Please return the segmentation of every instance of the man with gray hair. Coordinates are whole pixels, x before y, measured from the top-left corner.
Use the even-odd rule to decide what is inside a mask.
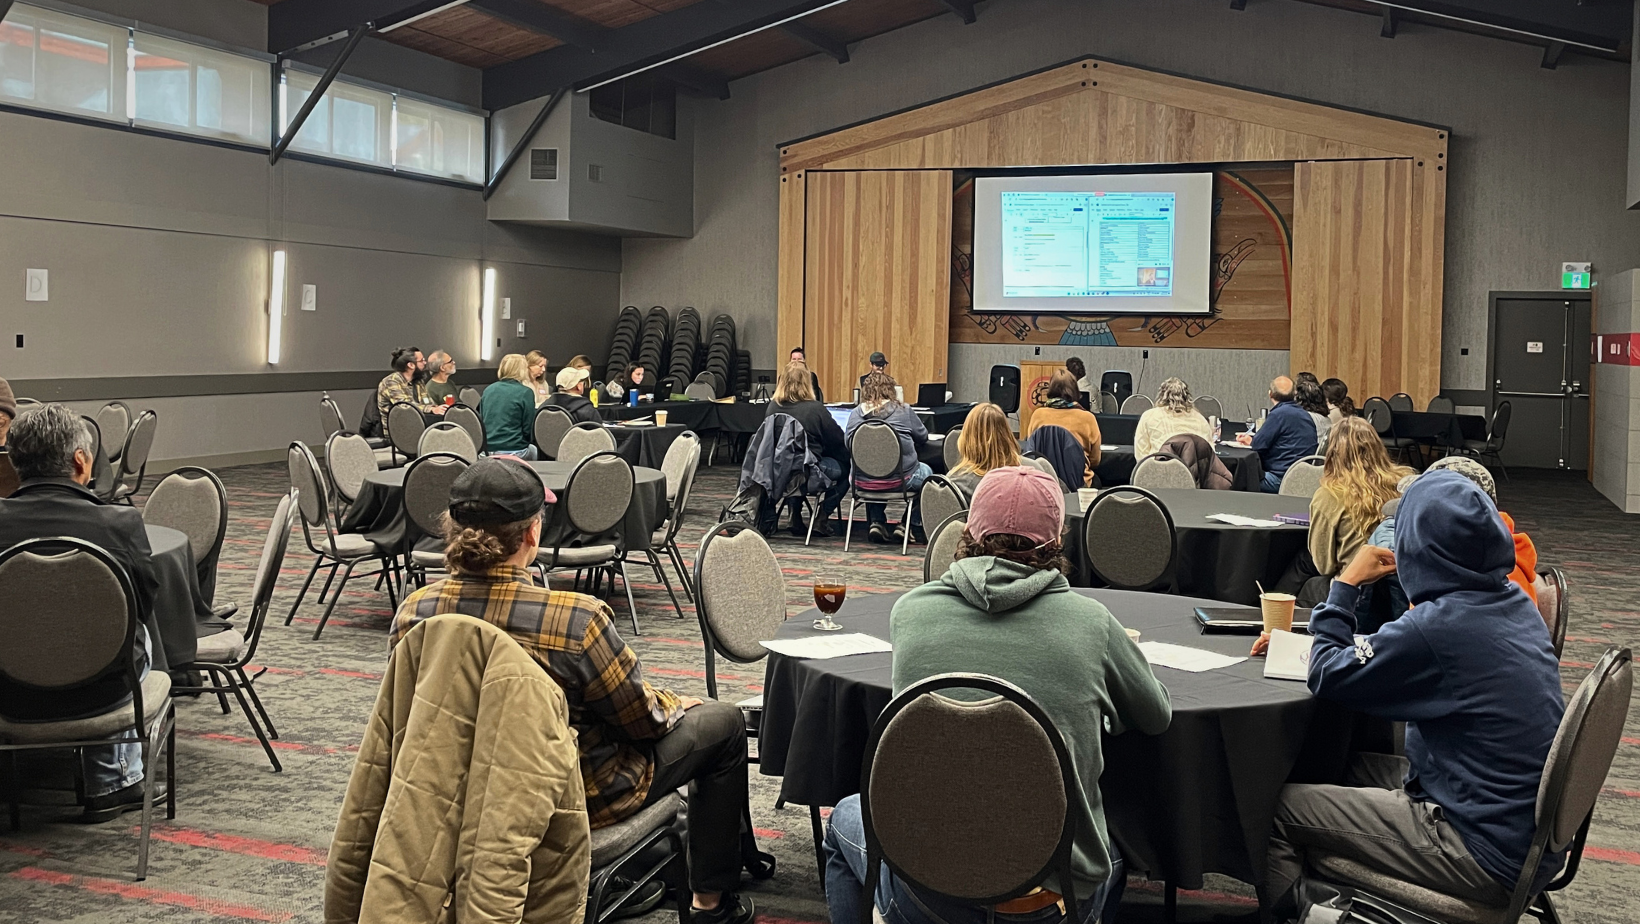
[[[45,404],[20,413],[9,430],[8,449],[22,484],[10,498],[0,499],[0,549],[42,537],[72,537],[92,543],[108,552],[127,573],[135,592],[139,618],[146,622],[158,584],[142,516],[135,508],[106,504],[89,490],[96,440],[88,422],[61,404]],[[93,823],[111,820],[126,811],[141,808],[143,769],[139,744],[122,744],[82,749],[86,803],[85,820]],[[23,687],[0,677],[0,713],[12,720],[38,721],[99,714],[130,698],[123,673],[115,672],[77,690],[44,692]],[[139,625],[131,652],[140,676],[146,677],[151,660],[148,632]]]

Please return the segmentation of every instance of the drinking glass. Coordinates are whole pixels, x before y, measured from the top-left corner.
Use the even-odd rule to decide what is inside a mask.
[[[816,572],[813,579],[813,594],[816,607],[822,612],[822,618],[814,621],[813,628],[825,631],[834,631],[844,628],[831,618],[842,606],[846,597],[847,587],[846,582],[841,575],[820,572]]]

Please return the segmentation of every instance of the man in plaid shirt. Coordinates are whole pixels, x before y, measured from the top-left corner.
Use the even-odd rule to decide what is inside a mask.
[[[512,457],[496,457],[474,463],[453,482],[446,531],[450,578],[415,591],[401,603],[391,631],[394,645],[420,620],[452,612],[482,619],[507,631],[565,691],[578,738],[591,827],[604,827],[628,817],[684,785],[689,785],[688,855],[696,921],[743,924],[754,919],[752,901],[736,896],[742,864],[742,820],[748,817],[747,744],[743,717],[734,705],[685,697],[647,684],[637,657],[617,634],[608,605],[593,597],[534,585],[527,570],[539,547],[543,504],[556,500],[528,465]]]
[[[426,360],[421,350],[414,346],[396,349],[391,358],[392,372],[381,380],[377,389],[377,404],[384,435],[387,431],[388,413],[393,404],[401,402],[411,404],[423,413],[442,415],[446,410],[445,406],[434,402],[427,396],[422,380],[426,367]]]

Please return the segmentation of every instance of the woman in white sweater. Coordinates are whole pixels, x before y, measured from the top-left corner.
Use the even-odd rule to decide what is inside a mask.
[[[1188,386],[1180,378],[1172,377],[1162,382],[1158,390],[1155,406],[1143,413],[1136,425],[1135,438],[1135,457],[1141,459],[1158,451],[1167,440],[1181,434],[1192,434],[1200,436],[1211,443],[1213,439],[1211,424],[1195,409]]]

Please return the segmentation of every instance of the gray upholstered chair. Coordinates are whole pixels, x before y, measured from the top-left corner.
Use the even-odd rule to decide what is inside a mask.
[[[962,489],[942,475],[933,475],[926,480],[920,492],[919,505],[925,525],[941,523],[954,514],[968,507],[968,499]]]
[[[1120,404],[1120,413],[1126,415],[1139,415],[1155,406],[1153,400],[1148,396],[1136,393],[1130,396]]]
[[[132,699],[85,718],[17,723],[0,717],[0,750],[14,768],[16,751],[107,746],[113,738],[140,743],[145,773],[136,880],[146,878],[154,800],[159,774],[155,759],[162,745],[166,749],[167,818],[175,818],[175,717],[170,698],[170,677],[166,671],[154,670],[139,678],[132,653],[140,616],[130,578],[108,552],[89,542],[68,538],[47,538],[24,541],[0,553],[0,601],[30,601],[28,606],[0,606],[0,679],[37,690],[39,695],[69,692],[112,674],[124,680]],[[18,788],[9,787],[12,828],[19,826]]]
[[[968,518],[967,507],[953,513],[928,532],[928,546],[926,550],[923,575],[925,583],[939,579],[956,559],[956,551]]]
[[[167,475],[151,492],[142,510],[145,524],[164,526],[179,530],[188,536],[192,555],[202,593],[213,608],[213,616],[224,619],[231,617],[238,608],[232,604],[216,605],[215,600],[216,570],[228,523],[226,491],[219,478],[209,470],[194,466],[184,466]]]
[[[1148,490],[1171,489],[1194,489],[1198,487],[1194,477],[1187,466],[1176,457],[1161,453],[1157,453],[1146,457],[1136,466],[1130,479],[1132,485]]]
[[[715,400],[717,396],[716,390],[712,384],[698,381],[688,385],[684,390],[685,397],[690,400],[701,400],[708,401]]]
[[[1145,489],[1130,485],[1104,489],[1091,503],[1084,517],[1084,552],[1095,576],[1108,586],[1119,589],[1147,590],[1166,581],[1171,571],[1175,546],[1175,528],[1170,513],[1160,499]]]
[[[1198,413],[1210,420],[1215,417],[1222,418],[1223,414],[1222,402],[1215,397],[1207,395],[1197,397],[1194,401],[1194,405]]]
[[[1411,396],[1403,392],[1392,395],[1387,402],[1393,412],[1411,412],[1415,410],[1415,406]]]
[[[1429,400],[1426,410],[1430,413],[1441,413],[1450,414],[1455,412],[1456,405],[1454,399],[1445,395],[1437,395]]]
[[[852,467],[844,551],[848,551],[856,507],[860,503],[904,503],[905,507],[902,555],[906,554],[909,546],[911,515],[917,496],[907,487],[908,481],[902,483],[902,487],[890,490],[867,490],[860,487],[860,480],[891,480],[900,474],[900,444],[896,431],[883,420],[866,420],[855,429],[849,440]]]
[[[968,904],[991,906],[1025,894],[1040,886],[1058,891],[1065,899],[1067,921],[1079,921],[1071,861],[1078,787],[1073,779],[1068,749],[1047,713],[1023,690],[999,678],[976,674],[940,674],[912,685],[890,701],[873,726],[861,775],[860,796],[867,858],[860,922],[871,924],[880,871],[885,862],[899,879],[917,888]],[[988,696],[975,702],[943,695],[948,690],[977,691]]]
[[[640,634],[632,592],[624,568],[624,538],[617,535],[612,543],[605,538],[623,522],[633,498],[634,480],[631,466],[612,451],[592,453],[580,461],[572,472],[557,505],[562,508],[571,529],[569,536],[560,536],[552,548],[541,547],[535,561],[544,573],[567,569],[592,572],[591,589],[596,594],[599,575],[608,573],[612,585],[618,573],[625,588],[633,633]]]
[[[558,459],[559,450],[563,438],[575,425],[574,419],[562,408],[555,405],[547,404],[538,408],[533,421],[533,433],[535,444],[544,459]]]
[[[372,559],[380,560],[391,609],[396,609],[395,581],[390,557],[362,534],[340,532],[335,525],[324,476],[306,444],[296,441],[287,450],[287,464],[291,490],[296,499],[308,551],[316,558],[284,622],[290,626],[319,568],[328,567],[329,573],[317,600],[323,604],[328,593],[330,601],[316,627],[313,638],[318,638],[355,569],[360,563]],[[334,594],[329,592],[340,568],[341,580],[336,583]]]
[[[653,880],[660,878],[674,893],[680,922],[688,920],[690,897],[684,841],[683,799],[673,793],[615,824],[591,830],[589,895],[582,924],[599,924],[612,919],[625,900]],[[622,893],[611,893],[617,875],[629,885]]]
[[[448,408],[444,416],[444,421],[459,426],[466,432],[477,452],[483,452],[486,447],[486,439],[482,421],[473,407],[461,402]]]
[[[414,548],[406,549],[404,563],[407,582],[413,580],[420,586],[425,586],[427,571],[444,569],[443,536],[441,518],[449,509],[452,485],[455,479],[472,463],[462,456],[447,452],[429,452],[419,456],[405,470],[403,500],[406,520],[424,536],[438,540],[439,551]]]
[[[443,420],[428,426],[422,433],[417,445],[416,455],[439,452],[456,455],[471,463],[478,460],[478,447],[463,426],[448,420]]]
[[[116,475],[112,481],[109,500],[116,503],[132,504],[133,497],[141,491],[146,471],[146,466],[153,443],[157,426],[157,414],[152,410],[148,410],[139,415],[128,431],[121,451]]]
[[[948,473],[961,463],[960,438],[963,427],[957,426],[948,431],[945,435],[942,445],[942,458]]]
[[[477,408],[481,401],[482,393],[480,389],[472,386],[462,386],[458,392],[458,403],[473,409]]]
[[[321,432],[327,439],[334,434],[347,431],[347,426],[338,404],[326,392],[321,394],[320,406]]]
[[[392,448],[397,455],[407,459],[415,457],[421,437],[427,426],[425,419],[419,409],[413,405],[405,402],[396,402],[390,406],[384,423],[387,429]]]
[[[762,660],[768,653],[759,643],[772,637],[786,617],[786,585],[778,562],[763,535],[736,518],[715,527],[704,536],[697,554],[694,580],[698,595],[696,608],[705,644],[706,681],[709,698],[718,699],[716,656],[738,663],[749,664]],[[748,733],[755,738],[762,707],[761,695],[736,703],[747,715]]]
[[[640,550],[627,549],[622,557],[631,562],[634,551],[642,551],[644,563],[650,566],[666,588],[678,619],[683,615],[669,579],[661,563],[658,550],[665,551],[678,572],[686,597],[694,600],[690,576],[675,541],[686,512],[702,450],[698,436],[691,431],[685,431],[671,444],[663,460],[661,469],[666,480],[669,506],[668,516],[652,537],[648,548]]]
[[[1029,465],[1055,478],[1056,481],[1060,481],[1056,470],[1053,466],[1051,461],[1041,456],[1032,454],[1021,454],[1021,465]]]
[[[1550,894],[1564,888],[1576,876],[1595,803],[1610,769],[1629,709],[1633,682],[1631,650],[1612,648],[1597,662],[1569,702],[1545,764],[1537,794],[1534,834],[1520,875],[1506,905],[1492,905],[1445,894],[1383,874],[1353,859],[1327,853],[1312,853],[1307,860],[1323,879],[1353,887],[1359,896],[1378,897],[1431,919],[1452,924],[1515,924],[1524,913],[1546,922],[1560,921]],[[1561,873],[1536,894],[1530,889],[1543,855],[1567,849],[1571,852]]]
[[[1310,455],[1295,461],[1283,476],[1278,493],[1286,496],[1312,498],[1320,486],[1326,459],[1320,455]]]
[[[247,674],[246,669],[255,655],[268,614],[290,536],[297,505],[295,490],[282,497],[270,522],[255,575],[250,613],[242,630],[231,629],[198,639],[195,661],[189,664],[172,666],[174,670],[198,671],[210,676],[210,684],[173,687],[172,693],[216,693],[224,714],[230,712],[225,695],[232,692],[276,773],[283,768],[269,739],[278,739],[278,733],[254,688],[255,675]]]
[[[1535,584],[1538,607],[1546,623],[1557,658],[1562,654],[1570,612],[1569,590],[1564,572],[1556,566],[1545,566],[1538,569]]]
[[[1098,393],[1099,406],[1095,413],[1098,414],[1116,414],[1120,412],[1120,403],[1114,394],[1107,391],[1102,391]]]
[[[344,432],[339,432],[331,435],[326,444],[326,462],[335,499],[340,503],[350,505],[357,499],[366,477],[378,470],[377,450],[371,448],[367,440],[360,435]]]
[[[603,425],[583,422],[571,428],[564,436],[558,447],[557,461],[573,464],[577,464],[586,458],[601,452],[612,452],[617,447],[613,435]]]
[[[110,463],[117,463],[134,416],[131,408],[124,401],[111,401],[98,410],[93,420],[102,446],[108,449]]]

